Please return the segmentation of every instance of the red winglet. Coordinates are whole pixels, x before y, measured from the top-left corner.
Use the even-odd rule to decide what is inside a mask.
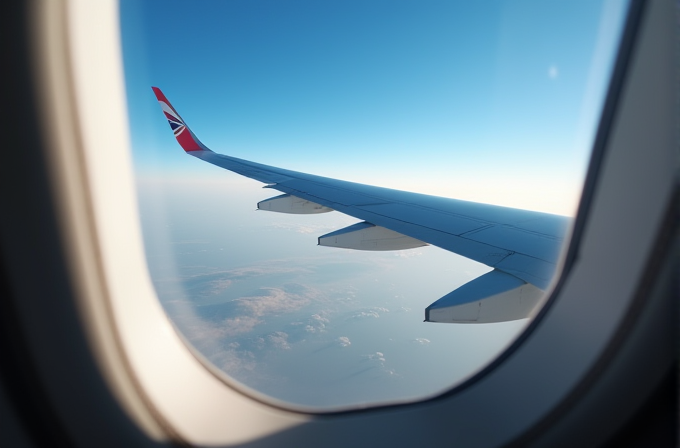
[[[191,131],[160,89],[156,87],[152,87],[154,93],[177,140],[183,149],[187,152],[193,151],[208,150]]]

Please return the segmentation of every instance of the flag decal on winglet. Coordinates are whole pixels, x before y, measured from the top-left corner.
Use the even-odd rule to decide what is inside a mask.
[[[186,125],[177,112],[172,106],[160,89],[156,87],[152,87],[153,91],[176,138],[179,143],[186,152],[208,150],[196,137]]]

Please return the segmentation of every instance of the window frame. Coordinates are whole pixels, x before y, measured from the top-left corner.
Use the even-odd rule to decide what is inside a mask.
[[[668,280],[667,268],[675,263],[670,242],[677,240],[677,155],[675,151],[674,5],[671,1],[633,2],[599,130],[572,240],[564,260],[565,272],[556,284],[545,308],[512,346],[485,369],[439,397],[414,403],[323,414],[304,413],[265,403],[264,397],[247,395],[224,384],[174,330],[157,299],[147,272],[137,214],[130,152],[119,150],[129,146],[116,1],[37,2],[31,12],[35,30],[34,55],[45,140],[50,195],[55,213],[72,295],[77,321],[87,339],[88,354],[116,402],[149,440],[172,440],[201,445],[243,444],[255,441],[266,445],[311,443],[336,447],[358,442],[370,445],[410,446],[416,444],[439,447],[454,442],[466,446],[540,443],[551,440],[574,441],[591,434],[573,432],[598,410],[607,409],[607,419],[595,418],[602,441],[632,413],[630,406],[606,407],[623,386],[632,402],[640,402],[677,357],[666,336],[674,330],[672,294],[653,285]],[[79,433],[73,414],[57,392],[46,363],[38,372],[69,432]],[[15,295],[16,312],[29,329],[33,309]],[[632,377],[616,367],[633,361],[644,364]],[[31,343],[35,356],[52,347],[48,341]],[[4,243],[6,261],[21,249]],[[645,352],[651,344],[659,348],[653,355]],[[13,282],[27,281],[17,272]]]

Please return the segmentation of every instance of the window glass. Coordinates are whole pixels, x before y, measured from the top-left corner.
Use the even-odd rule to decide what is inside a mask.
[[[137,1],[121,0],[121,26],[132,143],[141,218],[150,275],[162,305],[179,332],[200,355],[226,375],[226,381],[286,403],[321,410],[407,401],[436,395],[470,377],[499,355],[527,325],[528,319],[478,324],[424,322],[426,307],[493,268],[432,245],[406,250],[375,252],[317,246],[317,237],[361,221],[338,212],[304,215],[255,211],[258,202],[281,193],[186,154],[176,141],[150,87],[158,85],[195,134],[215,152],[288,169],[360,183],[559,215],[564,233],[576,209],[627,6],[625,1],[512,2],[384,1]]]

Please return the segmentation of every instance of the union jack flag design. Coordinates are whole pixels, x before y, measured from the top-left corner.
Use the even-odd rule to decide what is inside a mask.
[[[185,151],[193,151],[208,150],[193,134],[167,99],[160,89],[156,87],[152,87],[158,101],[162,109],[177,140]]]

